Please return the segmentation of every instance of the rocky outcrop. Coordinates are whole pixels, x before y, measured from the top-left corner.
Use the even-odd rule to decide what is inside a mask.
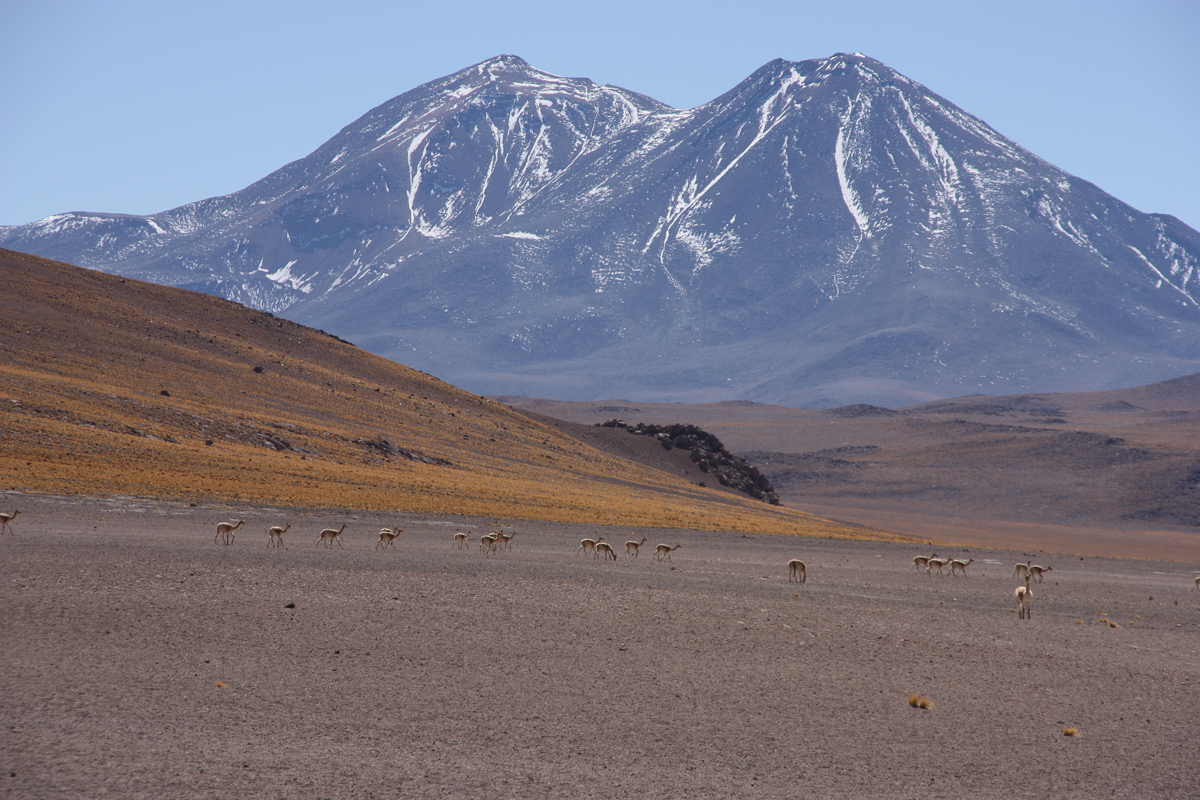
[[[779,499],[769,480],[742,457],[731,454],[716,436],[695,425],[675,424],[666,426],[642,423],[630,424],[622,420],[613,419],[597,425],[602,427],[623,428],[632,434],[656,437],[664,449],[681,449],[690,451],[690,459],[703,472],[714,476],[722,485],[773,505],[779,505]]]

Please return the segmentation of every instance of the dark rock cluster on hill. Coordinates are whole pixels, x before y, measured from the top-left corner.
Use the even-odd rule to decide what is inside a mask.
[[[743,458],[730,453],[717,437],[697,426],[685,424],[660,425],[641,423],[629,424],[621,420],[613,419],[596,425],[602,427],[625,428],[629,433],[656,437],[664,449],[689,449],[691,461],[703,472],[713,475],[722,485],[773,505],[779,505],[779,499],[769,480]]]

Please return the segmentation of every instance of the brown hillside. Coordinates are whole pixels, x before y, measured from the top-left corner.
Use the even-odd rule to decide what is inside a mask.
[[[681,478],[607,454],[506,406],[473,395],[317,331],[210,296],[135,281],[9,251],[0,251],[0,280],[6,301],[0,336],[0,490],[74,494],[113,494],[300,506],[388,510],[607,524],[868,537],[870,533],[699,487]]]
[[[932,540],[987,546],[1200,561],[1200,374],[1146,386],[1105,392],[1008,396],[970,396],[893,410],[865,405],[813,411],[740,402],[701,405],[636,403],[625,401],[571,403],[523,398],[500,398],[516,407],[589,425],[614,417],[656,423],[687,422],[706,428],[767,475],[786,506]]]

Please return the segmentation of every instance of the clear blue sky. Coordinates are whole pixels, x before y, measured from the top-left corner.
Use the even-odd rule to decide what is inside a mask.
[[[514,52],[542,70],[622,86],[681,108],[710,101],[776,56],[798,61],[853,50],[877,58],[986,121],[1030,151],[1144,211],[1171,213],[1200,230],[1200,3],[1193,0],[1082,1],[828,2],[611,0],[602,3],[442,0],[415,2],[270,2],[251,0],[0,0],[0,224],[22,224],[59,212],[79,210],[146,214],[238,190],[315,148],[370,108],[415,86],[497,54]]]

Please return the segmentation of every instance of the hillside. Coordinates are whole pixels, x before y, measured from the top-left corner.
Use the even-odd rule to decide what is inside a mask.
[[[1200,374],[1155,384],[1102,392],[998,396],[975,395],[896,409],[859,405],[822,410],[806,410],[742,402],[692,405],[615,402],[575,403],[510,397],[498,398],[521,409],[593,425],[616,416],[633,422],[689,422],[714,433],[733,451],[763,471],[787,506],[839,519],[886,528],[909,536],[987,546],[1145,557],[1200,558]]]
[[[699,486],[682,478],[610,455],[506,406],[470,394],[411,369],[370,354],[329,335],[210,296],[135,281],[22,254],[0,250],[0,277],[6,300],[0,336],[0,489],[15,492],[122,495],[279,505],[387,510],[606,524],[868,537],[874,534]]]
[[[239,191],[146,216],[72,211],[0,231],[1,246],[154,282],[203,291],[313,325],[475,392],[591,401],[613,396],[670,402],[744,399],[797,407],[828,407],[863,402],[893,407],[966,394],[1114,389],[1200,371],[1200,233],[1168,215],[1144,213],[1033,154],[934,91],[865,55],[840,53],[806,61],[771,60],[718,98],[691,109],[675,109],[634,92],[543,72],[515,56],[498,56],[404,92],[351,122],[315,151]]]

